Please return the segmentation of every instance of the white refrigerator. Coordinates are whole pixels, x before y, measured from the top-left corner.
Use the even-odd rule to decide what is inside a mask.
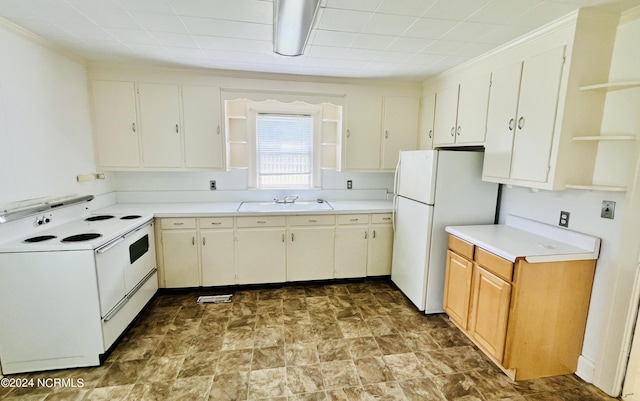
[[[425,151],[401,151],[395,178],[394,213],[394,237],[391,279],[419,310],[428,313],[443,313],[444,282],[446,269],[447,234],[444,227],[451,225],[494,224],[498,194],[498,184],[481,182],[481,176],[484,152],[474,151],[429,150]]]

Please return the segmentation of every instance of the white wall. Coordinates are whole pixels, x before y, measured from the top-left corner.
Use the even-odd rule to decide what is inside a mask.
[[[93,181],[86,183],[77,183],[76,175],[96,172],[88,96],[86,70],[84,65],[57,53],[33,40],[6,21],[0,19],[0,47],[2,54],[0,65],[0,141],[2,152],[0,159],[0,209],[6,209],[11,203],[28,199],[46,197],[59,197],[74,194],[100,194],[108,191],[108,184],[103,181]]]

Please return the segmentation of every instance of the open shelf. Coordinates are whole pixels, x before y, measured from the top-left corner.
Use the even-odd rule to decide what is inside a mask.
[[[631,135],[595,135],[593,136],[580,136],[571,138],[574,141],[635,141],[637,136]]]
[[[589,190],[598,191],[621,192],[626,192],[628,187],[618,186],[593,185],[581,185],[567,184],[564,186],[568,189],[572,189]]]
[[[584,86],[580,87],[580,91],[599,90],[605,90],[610,91],[626,89],[634,87],[640,87],[640,81],[621,81],[619,82],[614,82],[598,84]]]

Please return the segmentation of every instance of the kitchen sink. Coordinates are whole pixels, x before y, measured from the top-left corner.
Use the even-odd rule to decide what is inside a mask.
[[[333,209],[329,203],[325,201],[321,202],[315,201],[300,201],[285,203],[277,203],[273,201],[269,202],[255,202],[242,202],[236,211],[241,212],[299,212],[333,210]]]

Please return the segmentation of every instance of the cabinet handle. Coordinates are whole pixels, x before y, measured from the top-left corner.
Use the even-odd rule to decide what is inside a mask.
[[[285,235],[283,232],[282,237],[282,241],[284,244],[285,240]]]
[[[428,135],[428,137],[431,139],[432,138],[433,130],[429,130]]]
[[[220,225],[223,223],[221,222],[213,222],[210,224],[215,225]]]
[[[518,120],[518,128],[521,129],[524,127],[525,121],[524,117],[520,117]]]
[[[387,129],[385,132],[385,139],[389,137],[389,133]]]
[[[220,125],[218,125],[217,128],[217,135],[220,135],[221,131]]]
[[[294,233],[292,233],[291,236],[291,240],[293,243],[294,239]]]
[[[373,237],[375,240],[376,236],[376,232],[374,229],[373,233]]]
[[[136,126],[135,122],[133,123],[132,124],[132,130],[135,134],[136,130]]]
[[[351,134],[349,129],[347,129],[347,136],[346,134],[347,138],[349,138]]]
[[[515,119],[513,118],[509,120],[508,127],[510,131],[514,131],[513,130],[515,127]]]
[[[202,239],[203,246],[206,245],[206,239],[204,236]]]
[[[179,133],[179,126],[177,123],[175,126],[176,133]]]
[[[192,245],[195,245],[195,237],[192,237]]]
[[[260,224],[264,224],[267,222],[265,221],[256,221],[256,223]]]
[[[185,224],[182,222],[175,222],[172,224],[176,226],[183,225]]]
[[[457,131],[457,135],[460,136],[461,132],[461,126],[458,126]]]
[[[455,134],[455,127],[452,127],[451,130],[450,135],[451,133],[452,138]]]
[[[309,219],[308,222],[314,223],[319,222],[315,219]]]
[[[364,233],[364,239],[367,239],[368,237],[368,233],[366,230]]]
[[[360,220],[357,218],[353,218],[351,219],[349,220],[351,221],[355,221],[353,222],[358,221]]]
[[[392,220],[391,219],[391,217],[383,217],[383,220],[388,221]]]

